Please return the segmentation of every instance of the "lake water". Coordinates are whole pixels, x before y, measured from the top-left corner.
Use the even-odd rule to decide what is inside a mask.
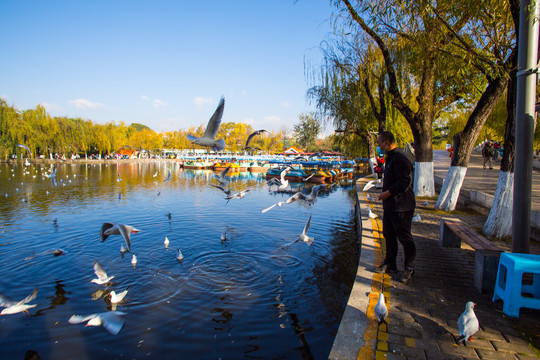
[[[29,317],[21,313],[0,316],[0,359],[22,359],[27,349],[35,350],[46,359],[327,359],[355,276],[358,256],[354,219],[355,192],[352,180],[322,190],[314,206],[295,202],[262,214],[261,210],[292,195],[270,192],[262,173],[236,173],[231,176],[230,188],[235,192],[250,189],[243,199],[224,200],[224,193],[209,184],[218,184],[210,170],[184,170],[171,161],[102,164],[57,164],[57,186],[42,175],[52,167],[48,164],[0,164],[0,293],[20,301],[38,286],[39,290]],[[103,328],[68,323],[70,315],[100,313],[112,309],[107,294],[112,290],[118,292],[127,288],[128,293],[124,301],[116,306],[116,310],[127,313],[123,329],[115,337]],[[131,249],[138,259],[135,269],[131,264],[131,253],[121,254],[122,236],[114,235],[101,243],[99,233],[104,221],[131,224],[142,231],[131,236]],[[95,277],[92,264],[96,259],[113,278],[110,286],[90,283]],[[311,214],[312,218],[308,234],[316,239],[312,246],[296,240]],[[68,253],[56,257],[48,252],[60,248]],[[176,260],[177,248],[184,254],[183,264]],[[172,170],[172,180],[164,182],[168,168]],[[301,186],[297,189],[309,193],[309,185]],[[221,242],[220,235],[226,232],[228,240]],[[170,241],[168,249],[163,244],[166,235]]]

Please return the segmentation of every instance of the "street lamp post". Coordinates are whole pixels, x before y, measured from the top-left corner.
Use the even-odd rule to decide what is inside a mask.
[[[539,33],[538,18],[538,3],[534,0],[521,0],[518,51],[518,67],[517,76],[515,150],[514,187],[512,241],[512,252],[523,253],[530,253],[530,219],[532,184],[533,138],[534,134],[536,89],[538,68],[538,37]]]

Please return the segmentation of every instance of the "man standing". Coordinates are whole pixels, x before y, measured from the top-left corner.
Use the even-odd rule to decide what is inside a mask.
[[[394,135],[388,131],[384,131],[377,137],[377,143],[381,150],[386,151],[386,164],[384,172],[382,193],[377,198],[383,201],[383,233],[386,243],[386,256],[383,264],[376,268],[376,272],[394,274],[398,271],[396,262],[398,251],[398,240],[403,245],[405,255],[404,268],[401,281],[406,284],[410,283],[414,274],[414,263],[416,255],[416,248],[411,231],[412,221],[416,203],[413,188],[412,165],[406,156],[396,145]]]
[[[492,168],[493,170],[492,159],[494,155],[494,149],[493,144],[491,140],[489,140],[484,146],[482,149],[483,163],[483,168],[486,169],[486,163],[488,163],[490,171]]]

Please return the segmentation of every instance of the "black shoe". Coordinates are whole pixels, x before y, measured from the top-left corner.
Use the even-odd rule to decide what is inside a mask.
[[[398,266],[392,266],[389,264],[385,262],[383,264],[375,268],[375,272],[378,273],[396,274],[398,272],[397,267]]]
[[[401,278],[401,282],[407,285],[411,283],[413,278],[414,273],[414,269],[410,268],[405,268],[405,270],[404,270]]]

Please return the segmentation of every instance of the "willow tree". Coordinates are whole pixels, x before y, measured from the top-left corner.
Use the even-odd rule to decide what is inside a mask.
[[[464,71],[459,72],[443,51],[453,39],[453,32],[440,26],[433,11],[426,11],[426,3],[396,0],[356,1],[354,6],[347,0],[335,1],[347,25],[354,31],[363,31],[375,41],[383,57],[388,78],[388,90],[392,97],[391,104],[403,115],[410,127],[414,138],[415,148],[415,176],[414,191],[417,196],[434,196],[435,192],[433,171],[432,128],[433,121],[441,111],[451,104],[465,96],[472,85],[468,80],[469,74]],[[413,102],[406,95],[411,92],[399,83],[397,73],[397,60],[403,61],[405,55],[410,77],[409,83],[416,87],[416,96]],[[457,28],[464,27],[471,14],[463,13],[456,23]],[[446,13],[452,5],[447,3],[436,3],[436,10]]]
[[[324,58],[324,65],[317,71],[313,81],[319,83],[308,90],[308,97],[314,101],[318,109],[323,115],[322,119],[331,119],[336,133],[342,133],[346,138],[350,138],[350,134],[355,134],[363,140],[369,158],[376,157],[374,133],[386,130],[387,118],[387,108],[386,75],[376,54],[369,40],[357,33],[322,43],[321,48]]]
[[[519,15],[519,3],[514,0],[507,2],[495,0],[484,0],[472,7],[474,11],[466,27],[455,29],[455,15],[451,13],[444,14],[434,11],[437,19],[444,28],[452,32],[454,41],[445,51],[454,55],[458,63],[463,60],[473,65],[486,84],[483,89],[479,98],[462,131],[455,134],[453,138],[454,150],[450,168],[448,172],[435,207],[447,211],[454,210],[466,172],[471,153],[485,122],[508,86],[510,78],[510,72],[516,67],[517,49],[515,45],[515,26],[512,13],[516,11]],[[457,2],[455,11],[465,10],[461,4]]]

